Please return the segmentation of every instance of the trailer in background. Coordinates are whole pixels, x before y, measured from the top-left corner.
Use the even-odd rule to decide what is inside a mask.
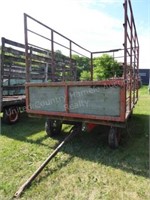
[[[2,38],[1,55],[1,69],[0,73],[1,77],[1,88],[0,86],[1,94],[1,104],[0,109],[3,114],[2,121],[3,121],[8,124],[12,124],[16,123],[19,119],[21,113],[25,111],[26,111],[26,105],[25,86],[26,78],[25,49],[25,45],[5,38]],[[46,71],[47,62],[44,56],[44,58],[43,59],[43,55],[47,55],[48,58],[48,53],[47,51],[43,51],[35,48],[34,49],[30,48],[30,54],[31,58],[30,63],[32,63],[32,67],[30,67],[31,78],[31,82],[44,82],[46,78]]]
[[[150,83],[150,69],[139,69],[139,73],[141,80],[142,84],[145,85],[149,85]]]

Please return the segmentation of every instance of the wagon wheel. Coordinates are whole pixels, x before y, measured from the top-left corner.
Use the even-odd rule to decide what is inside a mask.
[[[2,120],[4,123],[11,124],[15,124],[19,119],[20,114],[17,108],[15,107],[8,107],[10,108],[5,108],[3,111],[3,115]]]
[[[111,127],[108,135],[108,143],[110,147],[110,148],[115,149],[119,147],[120,140],[121,138],[120,129],[115,127]]]
[[[62,122],[59,120],[47,119],[45,123],[45,130],[48,136],[51,137],[55,136],[60,134],[62,126]]]

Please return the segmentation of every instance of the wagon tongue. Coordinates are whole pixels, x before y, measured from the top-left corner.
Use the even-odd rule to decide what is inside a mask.
[[[69,134],[57,147],[48,157],[36,171],[31,176],[19,189],[15,194],[14,196],[15,198],[19,198],[24,190],[26,189],[24,188],[27,188],[31,183],[40,173],[44,168],[52,159],[52,158],[56,156],[56,155],[65,143],[72,139],[75,135],[79,134],[82,130],[82,124],[80,123],[72,127],[72,129],[71,129]]]

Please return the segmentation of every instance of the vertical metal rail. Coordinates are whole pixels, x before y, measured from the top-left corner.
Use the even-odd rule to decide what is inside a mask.
[[[12,64],[13,63],[9,64],[9,70],[8,81],[8,85],[10,89],[11,83],[11,68]],[[9,97],[10,93],[10,90],[8,89],[7,94]]]
[[[133,65],[132,60],[132,58],[133,54],[132,56],[133,49],[133,45],[132,47],[133,41],[133,17],[131,12],[130,15],[130,19],[129,23],[130,31],[130,89],[129,94],[130,92],[129,96],[130,94],[129,101],[129,112],[131,112],[132,106],[132,102],[133,100],[132,95],[134,91],[133,82],[133,68],[132,63]]]
[[[72,63],[72,43],[70,39],[69,44],[69,50],[70,64],[70,74],[74,75],[73,74]],[[73,78],[74,80],[74,77]]]
[[[4,73],[4,69],[5,65],[4,67],[5,53],[5,49],[4,51],[6,41],[5,38],[2,38],[2,42],[1,57],[1,68],[0,66],[1,70],[1,79],[2,93],[2,97],[3,95],[3,83]],[[8,85],[10,89],[11,82],[10,84],[11,66],[13,64],[9,63],[9,68],[8,81]],[[9,96],[10,95],[10,91],[8,88],[7,95]]]
[[[137,56],[137,72],[139,76],[139,45],[138,43]],[[136,102],[138,99],[138,90],[136,90],[136,100],[137,98]],[[139,77],[138,76],[138,78],[139,78]]]
[[[133,81],[134,79],[133,85],[134,83],[133,88],[134,86],[133,99],[133,103],[135,103],[135,100],[136,96],[135,98],[136,89],[135,91],[136,85],[136,80],[135,82],[136,74],[136,66],[135,62],[136,64],[135,52],[134,50],[134,69],[133,70],[134,74]],[[134,48],[136,48],[135,41],[134,39]]]
[[[48,65],[50,64],[46,63],[45,70],[45,77],[44,82],[47,82],[48,80]],[[49,57],[49,52],[47,50],[47,57]]]
[[[28,61],[29,77],[29,81],[31,79],[32,73],[32,60],[33,48],[32,47],[28,47],[28,59],[27,57]]]
[[[26,81],[29,82],[30,82],[30,69],[29,62],[28,47],[28,38],[27,23],[27,16],[24,12],[24,27],[25,41],[25,54],[26,60],[25,58],[26,66]]]
[[[124,58],[123,71],[125,84],[124,85],[124,92],[125,96],[124,94],[125,99],[124,102],[125,102],[124,111],[123,111],[125,115],[126,111],[126,108],[127,110],[126,105],[127,104],[126,100],[127,96],[126,98],[127,94],[126,92],[127,88],[127,78],[126,74],[127,68],[127,0],[125,0],[124,5],[123,3],[124,11],[124,25],[123,23],[124,29]],[[124,117],[125,119],[125,116]]]
[[[91,72],[91,81],[93,81],[93,53],[91,53],[91,64],[90,68]]]
[[[126,95],[126,113],[130,113],[132,111],[133,107],[137,100],[138,96],[138,76],[139,56],[139,44],[136,29],[133,13],[132,9],[131,2],[130,0],[125,0],[123,5],[124,7],[124,79],[126,83],[125,85]],[[136,101],[135,98],[135,92],[136,94]]]
[[[65,87],[65,108],[67,113],[69,113],[69,86],[67,84]]]
[[[129,2],[129,6],[131,14],[132,27],[131,27],[134,31],[134,36],[132,33],[132,38],[134,42],[135,40],[135,45],[134,49],[132,48],[133,53],[135,60],[134,58],[135,73],[135,79],[134,79],[136,87],[134,89],[134,93],[136,93],[136,98],[135,103],[133,100],[133,104],[135,104],[137,102],[138,96],[138,86],[139,70],[139,43],[137,33],[134,19],[133,12],[131,4],[131,2],[132,1],[128,0]]]
[[[4,69],[4,38],[1,39],[2,44],[1,51],[0,66],[0,113],[2,109],[2,105],[3,91],[3,83]]]
[[[51,51],[52,59],[51,64],[52,62],[51,67],[51,71],[52,69],[51,73],[52,71],[52,81],[55,81],[54,66],[55,65],[54,56],[54,33],[52,29],[51,32]]]

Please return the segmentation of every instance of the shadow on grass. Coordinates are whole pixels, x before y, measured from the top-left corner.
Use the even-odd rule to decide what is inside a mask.
[[[2,135],[7,136],[5,137],[13,138],[13,139],[29,143],[35,143],[40,145],[44,145],[45,146],[47,144],[43,144],[42,141],[46,139],[47,137],[46,133],[45,136],[39,138],[35,140],[28,138],[28,137],[38,133],[39,132],[44,130],[45,119],[43,118],[29,118],[26,113],[23,113],[18,123],[12,125],[8,125],[4,123],[2,123],[1,134]]]
[[[109,127],[103,126],[96,127],[91,133],[84,133],[77,136],[63,147],[61,151],[66,153],[70,155],[70,159],[63,164],[58,166],[56,170],[66,165],[74,156],[79,157],[83,159],[102,164],[126,171],[126,172],[145,177],[149,179],[149,172],[148,174],[149,166],[149,150],[148,143],[149,125],[148,127],[149,121],[149,115],[140,115],[136,114],[129,120],[128,125],[128,129],[123,131],[122,137],[122,141],[120,147],[116,150],[112,150],[108,147],[107,138]],[[31,143],[35,143],[41,145],[46,145],[41,142],[47,138],[46,133],[45,136],[35,141],[26,138],[36,133],[44,130],[44,125],[45,119],[35,119],[24,116],[24,120],[22,120],[17,124],[12,126],[4,125],[2,127],[2,134],[8,137],[18,140]],[[57,136],[56,140],[58,140],[58,143],[64,139],[67,133],[64,130],[61,135]],[[47,172],[46,176],[52,173],[53,172]]]

